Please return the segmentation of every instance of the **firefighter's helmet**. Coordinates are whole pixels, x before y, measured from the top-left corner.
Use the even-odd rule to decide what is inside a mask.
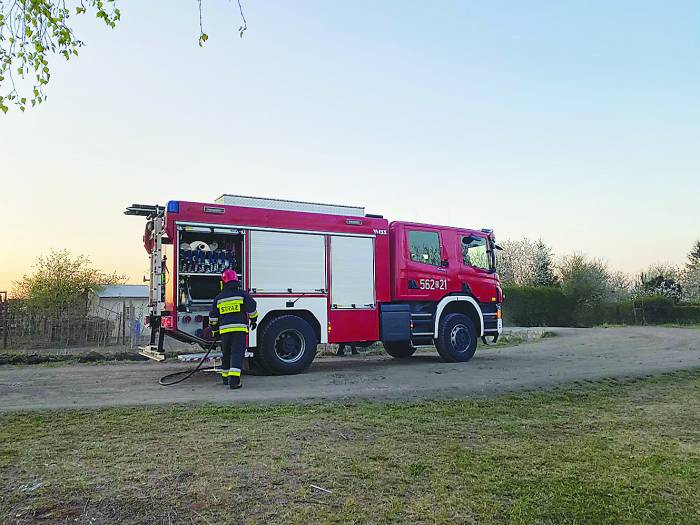
[[[238,282],[238,277],[235,271],[231,269],[227,269],[222,272],[221,279],[223,283],[227,283],[232,281],[234,282]]]

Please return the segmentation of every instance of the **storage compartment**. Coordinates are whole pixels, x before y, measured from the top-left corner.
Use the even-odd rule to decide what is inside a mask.
[[[260,293],[302,293],[325,292],[326,284],[326,264],[325,239],[324,235],[261,231],[250,231],[250,256],[251,266],[249,284],[251,290]]]
[[[375,302],[374,247],[374,239],[366,237],[356,237],[332,236],[330,245],[331,255],[331,304],[333,309],[356,308],[374,308]]]
[[[243,266],[244,232],[234,228],[195,226],[178,226],[177,264],[178,268],[178,312],[207,312],[213,299],[220,291],[220,276],[225,269],[233,269],[238,275],[240,280],[243,281]],[[200,329],[192,324],[189,328],[195,330]]]

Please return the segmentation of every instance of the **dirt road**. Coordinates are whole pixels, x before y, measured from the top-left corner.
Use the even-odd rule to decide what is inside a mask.
[[[142,363],[130,364],[0,367],[0,411],[10,410],[93,407],[198,402],[232,403],[251,402],[316,402],[325,400],[348,401],[361,398],[403,400],[454,397],[547,387],[576,380],[629,377],[700,366],[700,330],[650,327],[630,327],[602,329],[554,329],[558,337],[501,349],[481,348],[470,362],[457,364],[442,363],[436,354],[421,354],[403,362],[382,356],[367,356],[318,359],[307,373],[295,376],[267,377],[245,377],[243,390],[230,391],[215,383],[211,374],[198,374],[188,381],[174,387],[160,387],[157,379],[167,373],[188,367],[178,363]]]

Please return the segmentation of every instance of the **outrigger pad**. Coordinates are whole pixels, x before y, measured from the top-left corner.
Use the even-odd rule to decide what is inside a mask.
[[[139,354],[150,359],[157,361],[165,361],[166,359],[165,351],[159,352],[157,346],[153,345],[139,347]]]

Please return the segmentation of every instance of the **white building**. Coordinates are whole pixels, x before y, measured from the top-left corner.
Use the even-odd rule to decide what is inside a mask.
[[[88,303],[88,315],[110,320],[115,322],[120,321],[123,313],[126,323],[133,319],[135,335],[141,335],[144,330],[144,321],[148,311],[148,285],[123,284],[125,285],[107,285],[96,291],[91,293]],[[131,330],[129,326],[126,330],[127,335]]]

